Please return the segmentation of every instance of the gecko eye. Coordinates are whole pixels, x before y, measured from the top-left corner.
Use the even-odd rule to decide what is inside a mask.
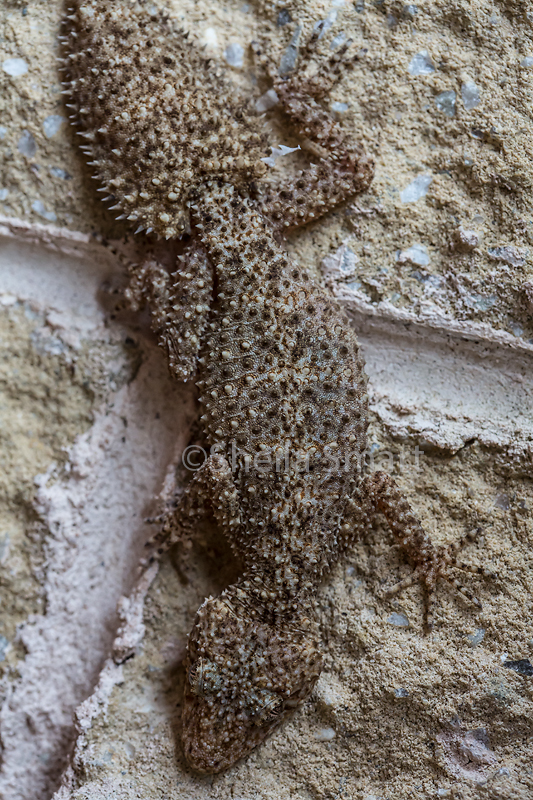
[[[222,686],[222,678],[215,663],[207,659],[200,657],[190,668],[188,674],[188,678],[193,694],[200,696],[212,695],[219,691]]]
[[[281,696],[266,689],[258,689],[253,691],[249,694],[247,705],[255,724],[259,726],[276,719],[280,714],[284,705],[284,701]]]

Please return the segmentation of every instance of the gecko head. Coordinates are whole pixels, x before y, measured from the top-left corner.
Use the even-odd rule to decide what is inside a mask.
[[[309,695],[320,673],[321,659],[314,623],[303,614],[293,617],[284,624],[279,620],[274,623],[265,621],[260,613],[240,601],[238,589],[232,587],[217,598],[208,598],[199,609],[197,619],[189,640],[186,683],[183,713],[183,743],[185,756],[190,766],[199,772],[212,773],[221,771],[229,767],[263,741],[282,720]]]

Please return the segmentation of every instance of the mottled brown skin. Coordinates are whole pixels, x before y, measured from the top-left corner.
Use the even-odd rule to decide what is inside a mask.
[[[368,417],[366,380],[355,334],[337,303],[285,254],[279,243],[279,230],[312,220],[353,192],[364,190],[372,177],[372,165],[360,146],[345,142],[339,127],[308,93],[321,94],[330,86],[339,65],[331,56],[324,74],[307,81],[296,76],[284,81],[271,72],[281,104],[315,156],[316,165],[281,187],[258,184],[264,170],[265,141],[256,121],[222,92],[210,69],[162,13],[149,17],[150,2],[79,2],[69,18],[74,35],[67,36],[69,87],[100,178],[129,218],[166,238],[190,229],[194,238],[181,257],[181,269],[172,275],[151,258],[134,272],[128,296],[134,305],[150,302],[154,326],[167,350],[171,372],[181,379],[195,377],[201,393],[202,421],[211,452],[164,524],[167,545],[192,529],[203,514],[212,513],[245,565],[241,579],[218,596],[203,602],[189,638],[183,720],[183,748],[190,766],[205,773],[224,770],[259,744],[286,715],[308,697],[322,668],[314,602],[316,587],[354,539],[364,531],[372,508],[382,510],[415,566],[415,574],[431,594],[439,576],[447,578],[454,554],[434,549],[390,478],[379,473],[366,481],[361,477]]]

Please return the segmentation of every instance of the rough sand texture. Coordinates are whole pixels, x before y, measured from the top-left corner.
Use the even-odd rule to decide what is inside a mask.
[[[110,320],[104,283],[115,284],[122,268],[101,236],[119,239],[128,232],[101,207],[64,115],[55,63],[60,1],[5,4],[3,30],[0,205],[7,218],[0,228],[1,448],[5,469],[0,480],[0,797],[10,800],[45,800],[61,785],[55,800],[218,798],[530,798],[533,794],[533,696],[532,572],[533,152],[533,11],[527,2],[438,2],[409,5],[392,2],[170,2],[195,39],[224,63],[243,47],[243,67],[226,66],[239,91],[259,99],[268,88],[247,50],[252,38],[268,36],[278,62],[301,22],[303,38],[318,19],[329,20],[331,39],[344,31],[365,54],[329,97],[347,130],[363,139],[377,161],[371,192],[290,238],[289,249],[303,264],[317,268],[350,309],[367,357],[372,402],[371,465],[394,472],[435,541],[450,542],[475,529],[479,539],[465,550],[465,560],[486,566],[493,576],[465,579],[484,604],[481,614],[441,587],[434,633],[422,636],[420,592],[414,587],[396,600],[383,600],[382,589],[408,572],[378,521],[318,594],[327,665],[311,701],[248,759],[219,777],[197,777],[185,770],[178,741],[185,641],[199,602],[228,583],[238,570],[216,530],[205,526],[190,552],[177,550],[136,589],[138,558],[149,529],[141,520],[154,509],[168,466],[188,441],[195,411],[191,389],[172,385],[144,319]],[[264,114],[272,145],[295,145],[275,107]],[[275,170],[289,169],[297,154],[278,160]]]

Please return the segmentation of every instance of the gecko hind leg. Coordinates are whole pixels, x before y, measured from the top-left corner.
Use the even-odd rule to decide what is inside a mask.
[[[383,513],[392,531],[413,567],[413,572],[394,586],[386,591],[387,596],[394,595],[417,583],[421,583],[425,594],[424,611],[425,625],[428,630],[432,630],[434,601],[437,584],[440,578],[450,585],[469,602],[481,609],[481,603],[469,589],[461,584],[450,571],[455,568],[484,575],[484,570],[458,562],[456,555],[468,540],[472,540],[472,534],[468,535],[455,545],[434,547],[405,498],[392,478],[385,473],[377,472],[365,480],[366,489],[376,510]]]
[[[170,373],[179,380],[187,381],[195,375],[201,337],[207,325],[213,290],[213,270],[204,252],[196,243],[186,248],[178,258],[181,268],[171,274],[153,258],[149,258],[140,264],[130,269],[130,282],[125,294],[131,309],[135,311],[148,302],[152,317],[152,327],[158,335],[160,345],[166,348]]]
[[[161,556],[175,544],[188,540],[194,535],[196,525],[211,514],[222,529],[231,535],[232,530],[239,526],[240,520],[238,497],[229,463],[223,455],[210,455],[195,472],[191,480],[177,500],[152,521],[161,523],[160,530],[146,542],[145,548],[149,554],[148,561]]]

